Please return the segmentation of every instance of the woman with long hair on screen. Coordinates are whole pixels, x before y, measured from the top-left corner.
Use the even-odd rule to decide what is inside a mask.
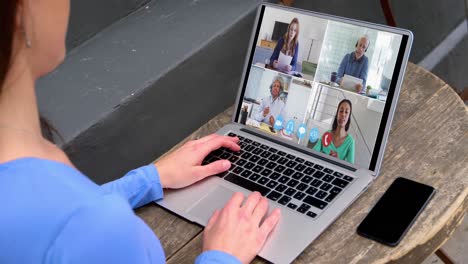
[[[296,70],[296,66],[299,49],[299,41],[298,43],[300,29],[299,25],[299,21],[297,18],[293,18],[291,22],[289,23],[287,31],[278,41],[270,58],[270,66],[278,70],[287,72]],[[292,57],[290,64],[282,67],[279,64],[278,59],[279,61],[280,51],[284,55]]]
[[[352,136],[348,132],[351,123],[352,105],[350,101],[344,98],[338,105],[337,110],[332,126],[332,130],[327,131],[331,133],[332,137],[331,143],[327,146],[327,144],[323,144],[322,138],[318,140],[316,144],[313,149],[340,159],[354,164],[355,156],[355,142]]]
[[[132,209],[163,198],[163,188],[182,188],[209,176],[226,170],[232,165],[226,160],[221,160],[202,166],[202,160],[212,151],[221,147],[239,151],[238,138],[216,135],[212,135],[188,142],[178,149],[155,163],[135,169],[119,179],[100,186],[94,183],[79,171],[61,149],[44,139],[41,133],[35,89],[35,81],[40,77],[54,70],[65,58],[65,42],[70,6],[69,0],[1,0],[0,5],[0,196],[2,203],[0,222],[0,263],[165,263],[165,256],[161,244],[151,229],[134,213]],[[271,231],[278,221],[280,214],[278,208],[262,221],[268,210],[268,201],[255,191],[244,202],[244,196],[238,192],[231,198],[223,209],[215,211],[205,228],[203,240],[203,253],[197,258],[196,263],[249,263],[261,249]]]

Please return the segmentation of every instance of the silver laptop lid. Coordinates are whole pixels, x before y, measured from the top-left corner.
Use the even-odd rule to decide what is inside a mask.
[[[377,176],[381,165],[386,143],[408,59],[413,37],[411,31],[344,18],[269,4],[261,4],[259,8],[248,51],[242,79],[236,102],[232,121],[244,125],[243,130],[309,154],[350,170],[367,169]]]

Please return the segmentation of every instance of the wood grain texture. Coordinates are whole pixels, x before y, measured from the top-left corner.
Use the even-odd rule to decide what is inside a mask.
[[[409,263],[419,263],[437,249],[450,235],[462,220],[468,205],[468,113],[468,109],[452,89],[432,74],[412,64],[409,63],[388,143],[380,176],[362,196],[349,208],[315,241],[296,259],[294,263],[384,263],[388,262]],[[437,190],[436,194],[397,248],[388,247],[358,236],[355,230],[358,225],[395,178],[400,176],[408,178],[434,186]],[[174,246],[187,244],[169,259],[169,263],[191,263],[201,251],[202,234],[190,224],[174,215],[164,212],[168,222],[176,220],[170,218],[179,219],[179,233],[196,234],[191,238],[176,235]],[[212,133],[230,121],[232,107],[213,119],[185,140],[192,139]],[[170,236],[170,230],[151,226],[159,236]],[[146,217],[159,218],[161,213],[154,208]],[[262,263],[265,261],[257,258],[254,263]],[[165,247],[173,253],[175,249]],[[169,245],[169,241],[162,244]],[[157,222],[162,224],[167,222]]]

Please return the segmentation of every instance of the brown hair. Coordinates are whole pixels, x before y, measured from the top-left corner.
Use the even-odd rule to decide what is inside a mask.
[[[284,41],[284,43],[281,51],[285,54],[291,56],[293,56],[295,52],[296,48],[298,44],[299,31],[299,22],[298,18],[293,18],[288,27],[287,31],[283,37]],[[297,26],[297,32],[292,42],[292,45],[290,45],[289,35],[290,29],[293,24],[296,24]]]
[[[9,71],[12,62],[13,52],[13,41],[16,28],[16,15],[20,0],[0,0],[0,31],[2,35],[0,39],[0,95],[1,95],[3,86],[5,85],[6,77]],[[61,139],[62,143],[65,142],[63,138],[56,128],[45,118],[41,114],[40,118],[40,122],[42,134],[45,138],[52,142],[55,142],[54,137],[55,134]]]
[[[19,4],[19,0],[2,0],[0,3],[0,30],[2,36],[0,39],[0,93],[2,92],[2,88],[4,84],[9,68],[11,64],[13,48],[13,40],[15,32],[15,28],[17,8]]]

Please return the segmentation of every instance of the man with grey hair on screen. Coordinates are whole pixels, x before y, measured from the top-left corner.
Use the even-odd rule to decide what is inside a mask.
[[[370,45],[370,41],[368,35],[363,35],[356,42],[354,51],[345,55],[342,60],[339,67],[337,75],[337,83],[341,85],[343,78],[345,74],[356,77],[357,78],[362,79],[362,84],[355,84],[356,92],[361,93],[365,91],[367,77],[368,71],[368,57],[364,55]]]

